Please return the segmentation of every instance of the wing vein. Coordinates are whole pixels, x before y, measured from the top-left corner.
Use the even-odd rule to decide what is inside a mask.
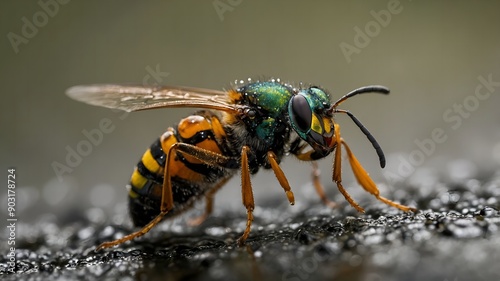
[[[97,84],[95,85],[84,85],[71,87],[65,93],[74,100],[97,106],[128,111],[135,111],[159,108],[178,107],[195,107],[221,110],[234,113],[238,111],[238,106],[233,104],[229,103],[226,93],[222,91],[198,88],[188,87],[167,86],[163,87],[133,86],[106,84]]]

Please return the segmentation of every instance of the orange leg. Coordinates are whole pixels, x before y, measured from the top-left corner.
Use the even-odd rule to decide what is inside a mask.
[[[334,168],[333,179],[337,184],[340,191],[351,205],[360,212],[364,212],[364,209],[362,208],[354,201],[343,187],[341,183],[341,144],[345,147],[352,170],[358,183],[368,192],[375,196],[379,200],[386,204],[404,211],[411,211],[416,212],[416,209],[395,202],[381,196],[379,190],[374,182],[369,175],[356,158],[346,143],[340,136],[340,125],[334,124],[335,128],[336,146]]]
[[[340,128],[338,124],[334,124],[335,129],[336,145],[334,160],[333,171],[333,180],[337,185],[338,188],[341,193],[350,204],[353,207],[359,212],[364,213],[364,209],[357,203],[354,200],[345,189],[342,184],[341,169],[341,147]]]
[[[381,196],[379,190],[374,182],[366,171],[361,165],[352,152],[349,147],[345,142],[345,141],[341,139],[341,144],[345,147],[352,170],[359,184],[367,191],[373,195],[379,200],[386,204],[399,209],[406,212],[411,211],[416,213],[417,209],[400,204]]]
[[[320,180],[320,171],[317,162],[313,161],[312,164],[313,168],[312,175],[312,181],[318,195],[323,203],[327,206],[331,208],[335,208],[337,205],[336,203],[332,201],[327,198]]]
[[[268,159],[271,165],[273,171],[280,184],[284,190],[289,201],[291,205],[294,205],[295,201],[293,192],[292,192],[288,181],[282,170],[277,162],[275,153],[271,151],[268,151],[267,154]]]
[[[254,201],[253,192],[250,179],[250,174],[248,160],[248,153],[251,149],[247,146],[243,146],[241,153],[241,172],[242,198],[243,204],[247,211],[247,219],[246,228],[242,236],[238,239],[238,243],[240,246],[244,244],[249,235],[253,218],[253,211],[255,206]]]

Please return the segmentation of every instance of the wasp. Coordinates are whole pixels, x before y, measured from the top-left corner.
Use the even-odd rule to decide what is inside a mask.
[[[205,212],[191,223],[196,225],[201,223],[212,213],[215,193],[232,177],[239,172],[241,176],[242,201],[247,213],[246,227],[238,242],[241,246],[248,238],[253,220],[254,200],[251,176],[262,169],[272,169],[291,206],[296,202],[289,183],[279,164],[285,155],[291,154],[303,161],[311,161],[313,184],[321,200],[328,205],[335,204],[325,196],[324,189],[319,179],[319,172],[316,161],[333,153],[333,181],[350,205],[360,212],[365,211],[348,193],[342,185],[341,168],[341,147],[345,149],[354,176],[363,188],[384,203],[406,212],[417,210],[382,197],[376,185],[354,155],[340,133],[340,126],[334,121],[334,115],[339,113],[348,115],[370,141],[378,156],[381,167],[385,167],[385,159],[382,149],[373,136],[350,111],[337,108],[341,103],[354,96],[366,93],[388,94],[390,90],[382,86],[367,86],[356,89],[343,96],[332,104],[326,90],[316,86],[293,86],[278,79],[249,81],[237,81],[229,91],[222,91],[189,87],[165,86],[161,87],[110,85],[91,85],[75,86],[67,90],[67,95],[76,100],[93,105],[122,110],[126,112],[162,108],[196,107],[199,111],[183,119],[175,126],[168,128],[146,151],[132,173],[128,190],[129,212],[135,226],[141,229],[114,241],[102,243],[96,250],[114,246],[144,235],[160,222],[188,210],[200,199],[206,198]]]

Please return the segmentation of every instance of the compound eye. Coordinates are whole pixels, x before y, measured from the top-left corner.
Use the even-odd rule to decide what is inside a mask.
[[[294,95],[291,100],[291,117],[292,121],[299,130],[306,133],[310,129],[312,117],[312,111],[305,97],[301,95]]]

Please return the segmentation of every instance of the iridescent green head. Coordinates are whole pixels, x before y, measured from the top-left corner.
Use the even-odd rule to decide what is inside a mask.
[[[323,90],[317,87],[311,87],[299,90],[290,100],[288,104],[288,112],[292,127],[300,137],[313,147],[315,151],[324,155],[328,154],[333,150],[334,142],[334,128],[333,117],[331,109],[331,105],[329,95]]]

